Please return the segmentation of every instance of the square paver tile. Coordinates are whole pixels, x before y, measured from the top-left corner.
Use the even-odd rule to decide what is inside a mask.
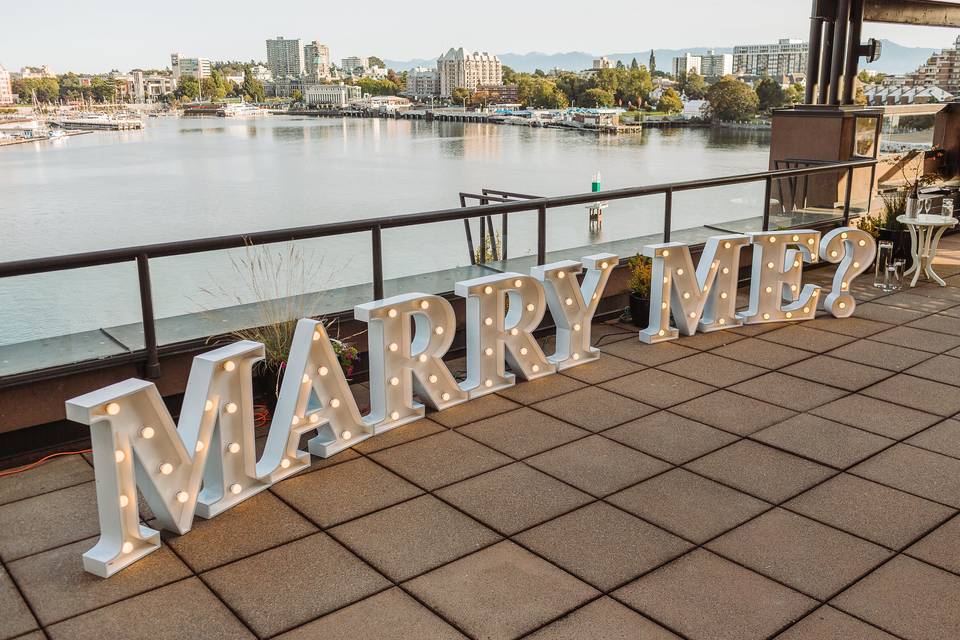
[[[827,467],[751,441],[740,441],[687,464],[687,468],[768,501],[779,503],[822,481],[834,473]]]
[[[748,338],[742,341],[737,342],[712,350],[714,354],[770,369],[778,369],[789,364],[811,357],[811,352],[755,338]]]
[[[954,316],[942,314],[933,314],[913,321],[907,324],[908,327],[949,334],[956,336],[960,336],[960,318]]]
[[[956,458],[960,458],[960,421],[953,419],[948,419],[910,438],[907,442],[912,445]]]
[[[515,386],[497,392],[497,394],[519,403],[528,405],[571,392],[584,386],[580,381],[566,376],[558,375],[552,375],[529,381],[518,381]]]
[[[45,626],[191,576],[191,572],[171,551],[167,545],[163,545],[157,550],[108,579],[98,577],[83,570],[81,555],[94,546],[97,538],[92,538],[21,559],[10,564],[9,569],[41,622]]]
[[[836,318],[829,315],[825,315],[803,323],[807,327],[827,331],[858,338],[866,337],[884,330],[890,328],[892,324],[856,317]]]
[[[444,500],[456,506],[504,535],[510,535],[572,510],[592,500],[589,496],[547,475],[519,462],[438,490],[437,495]]]
[[[488,394],[483,396],[438,412],[430,412],[429,418],[446,427],[453,428],[472,422],[490,417],[519,407],[520,405],[498,394]]]
[[[954,510],[927,500],[848,474],[841,474],[787,502],[785,507],[819,521],[891,548],[900,549],[952,514]]]
[[[941,420],[938,416],[858,394],[853,394],[816,408],[809,410],[813,414],[892,438],[903,439]]]
[[[906,326],[898,326],[869,337],[871,340],[932,353],[942,353],[960,345],[960,337]]]
[[[919,410],[943,416],[951,416],[960,411],[960,395],[955,387],[941,383],[904,374],[899,374],[869,387],[861,391],[865,395],[883,400],[887,400]]]
[[[599,593],[584,583],[509,541],[503,541],[404,584],[417,598],[473,636],[495,640],[516,638],[537,628],[595,597]]]
[[[949,299],[939,299],[933,298],[910,291],[905,291],[875,299],[877,303],[901,308],[928,314],[932,314],[957,305],[957,302]]]
[[[271,491],[323,528],[378,510],[422,493],[420,489],[367,459],[357,459],[329,468],[288,479],[273,486]]]
[[[667,411],[661,411],[606,431],[603,436],[676,464],[681,464],[730,443],[737,438],[733,435]]]
[[[831,607],[825,605],[815,610],[802,620],[780,635],[776,636],[776,640],[897,640],[896,637],[852,617]]]
[[[678,640],[679,637],[608,597],[603,597],[577,610],[527,637],[531,640],[580,640],[587,638],[614,640]]]
[[[892,344],[888,344],[865,339],[845,345],[829,353],[830,356],[874,367],[895,371],[903,371],[931,357],[930,353]]]
[[[694,640],[760,640],[798,619],[815,606],[816,601],[702,549],[692,552],[618,590],[615,597]]]
[[[52,459],[35,468],[12,475],[0,478],[0,505],[90,481],[94,479],[93,469],[81,455],[70,455]]]
[[[746,336],[729,331],[723,330],[704,333],[699,332],[692,336],[682,336],[676,340],[676,344],[682,346],[696,349],[702,351],[706,351],[727,345],[745,339]]]
[[[859,390],[892,375],[890,371],[824,355],[819,355],[783,368],[782,372],[787,374],[851,391]]]
[[[666,408],[673,405],[678,404],[713,391],[714,387],[697,382],[656,369],[647,369],[630,375],[603,383],[601,386],[609,390],[659,408]]]
[[[956,386],[960,386],[960,358],[953,357],[948,355],[937,355],[905,371],[905,373],[918,377]]]
[[[0,558],[7,562],[22,557],[96,535],[100,530],[94,481],[46,493],[0,506]]]
[[[367,454],[441,432],[446,428],[429,419],[421,419],[367,439],[352,448],[356,451]]]
[[[586,436],[589,432],[529,408],[525,407],[457,428],[459,432],[513,458],[523,458]]]
[[[758,499],[682,469],[674,469],[608,497],[607,501],[698,544],[704,542],[768,509],[770,505]]]
[[[613,356],[607,353],[601,353],[599,360],[592,361],[563,370],[562,374],[588,384],[596,384],[641,370],[645,366],[634,362]]]
[[[404,640],[416,638],[427,638],[439,640],[451,640],[466,639],[463,635],[398,588],[393,588],[372,596],[277,637],[277,640],[315,640],[323,638],[348,638],[352,640]]]
[[[960,509],[960,460],[907,445],[899,444],[852,468],[851,473]]]
[[[802,350],[823,353],[853,341],[851,337],[836,333],[812,328],[798,324],[792,324],[772,332],[763,334],[761,339]]]
[[[601,431],[656,411],[655,408],[598,387],[588,387],[536,404],[534,408],[593,432]]]
[[[832,605],[904,638],[960,638],[960,577],[904,556],[898,556],[833,600]]]
[[[730,328],[729,330],[743,336],[753,337],[779,329],[788,325],[785,323],[759,323],[757,324],[743,325]],[[747,294],[742,292],[738,295],[737,306],[746,305],[748,298]]]
[[[706,545],[709,549],[806,594],[821,600],[827,599],[888,558],[893,553],[879,546],[809,519],[778,508],[765,513],[716,539]]]
[[[784,420],[795,414],[791,410],[724,390],[720,390],[671,408],[671,412],[723,430],[740,435],[747,435],[763,428]]]
[[[926,313],[906,308],[903,308],[875,302],[858,304],[854,312],[855,317],[891,324],[904,324],[923,317]]]
[[[394,580],[403,581],[450,561],[473,552],[500,539],[499,535],[432,496],[425,495],[333,528],[328,532],[376,568]]]
[[[0,619],[4,622],[0,627],[0,638],[6,640],[38,628],[37,622],[26,603],[21,596],[16,586],[4,569],[0,566]]]
[[[509,458],[458,433],[448,431],[414,441],[372,454],[373,459],[429,491],[511,462]]]
[[[960,574],[960,516],[956,516],[931,532],[908,549],[906,553],[914,557],[938,566],[954,573]]]
[[[527,460],[530,465],[598,497],[612,493],[670,468],[669,464],[601,436],[594,435],[533,457]]]
[[[760,441],[836,468],[846,468],[893,444],[893,440],[809,414],[800,414],[756,433],[750,437]]]
[[[202,575],[204,580],[260,637],[273,635],[293,628],[336,609],[366,597],[389,586],[389,582],[325,533],[319,533],[213,570]],[[316,588],[327,584],[330,588]]]
[[[56,640],[75,640],[79,638],[122,638],[126,640],[179,640],[185,638],[200,638],[216,640],[254,639],[253,635],[198,578],[189,578],[65,621],[47,628],[49,636]]]
[[[736,393],[774,404],[797,411],[805,411],[827,403],[847,394],[838,389],[807,380],[790,376],[777,372],[771,372],[760,377],[752,379],[729,388]]]
[[[692,545],[673,535],[605,503],[595,502],[520,534],[515,540],[600,590],[608,591],[691,549]]]
[[[717,387],[725,387],[759,375],[765,372],[765,369],[737,360],[726,358],[710,353],[701,353],[692,356],[661,365],[657,368],[665,371]]]
[[[654,344],[648,344],[637,340],[626,340],[602,346],[601,351],[647,366],[656,366],[667,362],[698,353],[695,349],[679,345],[674,341],[665,342]]]

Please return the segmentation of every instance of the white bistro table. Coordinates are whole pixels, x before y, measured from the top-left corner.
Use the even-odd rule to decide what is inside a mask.
[[[914,273],[910,286],[915,287],[922,270],[932,280],[937,282],[941,286],[945,286],[945,282],[934,272],[932,266],[940,239],[945,230],[957,224],[957,219],[951,216],[947,216],[928,214],[920,214],[914,218],[910,218],[905,215],[898,216],[897,221],[902,223],[908,228],[911,239],[911,251],[913,262],[911,266],[903,275]]]

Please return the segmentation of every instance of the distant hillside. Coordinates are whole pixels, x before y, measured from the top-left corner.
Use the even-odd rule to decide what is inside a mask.
[[[593,59],[600,55],[577,51],[550,54],[541,52],[532,52],[523,54],[513,53],[502,53],[498,55],[503,63],[517,71],[532,72],[538,69],[548,71],[554,68],[576,71],[591,68]],[[882,40],[882,56],[877,62],[860,66],[890,74],[900,74],[914,70],[938,49],[918,47],[904,47],[888,40]],[[695,54],[702,54],[712,49],[717,53],[732,53],[732,47],[710,47],[701,46],[679,49],[655,49],[657,68],[666,71],[670,70],[673,58],[688,52]],[[407,70],[417,66],[432,67],[436,65],[436,58],[400,61],[396,60],[384,60],[388,67],[398,71]],[[635,57],[640,64],[647,65],[650,53],[648,49],[635,52],[604,54],[613,61],[621,61],[627,66]]]

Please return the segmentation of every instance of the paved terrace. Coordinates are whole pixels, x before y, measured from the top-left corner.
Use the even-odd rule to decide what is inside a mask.
[[[604,355],[600,362],[473,401],[362,443],[280,484],[180,537],[165,534],[163,549],[106,581],[82,572],[80,554],[93,545],[98,531],[92,468],[83,456],[68,456],[0,482],[0,637],[50,638],[508,638],[871,639],[960,638],[960,434],[960,284],[960,266],[943,265],[950,285],[879,296],[864,275],[854,291],[861,302],[853,319],[820,318],[802,325],[744,327],[650,347],[637,341],[634,329],[610,323],[594,327]],[[823,269],[806,280],[824,279],[833,271]]]

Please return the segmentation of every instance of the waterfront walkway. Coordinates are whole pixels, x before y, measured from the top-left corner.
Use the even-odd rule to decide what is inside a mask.
[[[960,459],[960,363],[960,265],[939,266],[949,285],[880,295],[863,275],[853,291],[861,303],[852,319],[821,318],[802,324],[749,326],[654,346],[641,344],[633,328],[610,323],[595,326],[595,339],[606,354],[598,362],[467,403],[362,443],[284,482],[180,537],[165,534],[162,549],[106,581],[82,572],[80,555],[94,544],[98,529],[92,468],[83,456],[68,456],[0,481],[0,637],[51,638],[508,638],[871,639],[960,638]],[[833,269],[808,273],[806,281],[826,281]]]

